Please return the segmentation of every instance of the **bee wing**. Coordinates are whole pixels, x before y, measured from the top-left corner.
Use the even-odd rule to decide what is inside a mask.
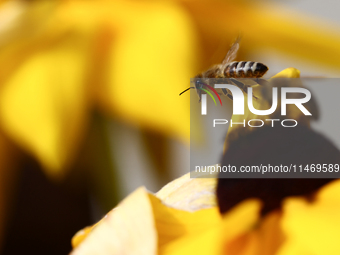
[[[239,42],[241,38],[239,37],[238,37],[229,50],[227,54],[222,62],[222,65],[224,65],[231,62],[236,58],[238,50],[239,50]]]

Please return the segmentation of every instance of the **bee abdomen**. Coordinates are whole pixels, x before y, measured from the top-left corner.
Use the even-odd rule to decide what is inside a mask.
[[[268,67],[263,64],[258,62],[247,61],[242,61],[238,62],[233,62],[227,65],[224,71],[225,78],[226,77],[235,78],[259,78],[263,76],[268,70]]]

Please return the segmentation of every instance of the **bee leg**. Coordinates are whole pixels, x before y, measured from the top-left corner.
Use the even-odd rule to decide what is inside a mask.
[[[201,94],[202,94],[200,90],[196,89],[199,99],[199,103],[201,103]]]
[[[267,80],[260,78],[255,78],[254,81],[258,84],[262,86],[268,86],[269,82]]]
[[[229,94],[226,88],[222,88],[222,91],[224,95],[225,95]]]
[[[223,91],[224,95],[228,96],[228,99],[229,97],[232,101],[233,99],[233,95],[232,97],[231,92],[230,94],[226,88],[222,88],[222,93]]]
[[[238,80],[233,78],[228,79],[232,82],[231,83],[237,86],[242,89],[245,93],[247,93],[247,89],[246,91],[247,86],[245,84]]]
[[[232,83],[240,88],[247,94],[248,94],[247,91],[247,89],[249,86],[245,84],[238,80],[232,78],[230,79]],[[254,94],[253,93],[253,98],[258,99]]]

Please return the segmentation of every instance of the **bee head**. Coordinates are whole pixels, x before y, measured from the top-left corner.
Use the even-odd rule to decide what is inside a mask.
[[[203,86],[203,82],[202,81],[198,79],[198,80],[195,81],[195,85],[196,89],[202,88]]]

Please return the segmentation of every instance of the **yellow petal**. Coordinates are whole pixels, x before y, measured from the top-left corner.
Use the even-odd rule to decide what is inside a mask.
[[[298,69],[291,67],[289,68],[287,68],[277,74],[272,77],[273,78],[300,78],[300,71]]]
[[[340,65],[340,49],[338,46],[340,43],[340,31],[337,25],[288,9],[276,3],[265,1],[256,2],[246,1],[213,1],[213,3],[205,1],[193,1],[183,0],[194,17],[202,35],[202,40],[208,51],[219,46],[218,42],[230,42],[234,36],[241,32],[243,36],[244,40],[242,44],[243,50],[253,52],[259,49],[273,49],[292,57],[311,62],[317,65],[329,67],[339,71]],[[208,56],[212,56],[212,50]]]
[[[174,254],[178,255],[185,254],[206,254],[217,255],[221,254],[226,244],[239,236],[249,231],[258,220],[260,207],[260,202],[256,200],[247,200],[234,208],[226,214],[221,222],[204,231],[202,231],[186,235],[179,239],[166,245],[160,249],[160,254],[165,255],[170,255]]]
[[[157,255],[157,235],[153,215],[152,205],[148,194],[144,188],[139,188],[120,203],[118,207],[111,211],[93,230],[86,238],[71,254],[74,255],[98,254],[102,255],[117,254],[146,255]]]
[[[19,144],[34,154],[41,162],[51,176],[60,177],[60,170],[68,165],[75,152],[78,142],[82,135],[85,122],[86,95],[84,86],[86,70],[86,55],[81,53],[87,45],[76,37],[70,36],[62,38],[39,49],[35,50],[24,59],[2,86],[0,92],[0,119],[6,133],[10,136]]]
[[[92,230],[94,226],[90,226],[92,227],[87,227],[83,229],[78,231],[72,238],[71,243],[73,248],[75,248],[81,244]]]
[[[284,213],[282,221],[282,226],[287,239],[278,254],[280,255],[309,254],[324,254],[340,254],[340,249],[338,243],[338,234],[340,230],[340,221],[339,217],[340,211],[340,181],[335,181],[322,188],[319,192],[315,201],[311,203],[302,198],[289,198],[284,201]]]
[[[135,125],[141,125],[145,127],[161,131],[168,135],[189,141],[189,97],[179,97],[179,92],[189,86],[189,78],[195,74],[194,62],[196,50],[196,40],[193,26],[187,14],[180,8],[171,2],[144,2],[140,4],[132,4],[121,5],[119,11],[115,11],[115,20],[120,23],[115,34],[115,40],[109,56],[107,83],[100,91],[101,97],[100,101],[105,103],[112,111],[125,121]]]
[[[205,230],[220,222],[221,217],[216,206],[215,187],[217,180],[214,178],[198,179],[190,179],[190,173],[182,177],[175,180],[167,185],[157,193],[157,197],[149,193],[149,199],[153,209],[153,215],[157,230],[159,240],[158,243],[161,246],[175,239],[177,239],[187,234],[191,234]],[[93,227],[89,227],[80,231],[73,237],[72,242],[74,248],[78,246],[93,229]],[[197,210],[203,208],[211,208],[206,210]],[[101,225],[103,220],[96,224]],[[119,205],[116,210],[121,210]],[[136,204],[136,210],[141,210],[139,209]],[[188,212],[196,210],[198,212]],[[128,200],[134,193],[127,198]]]
[[[165,186],[156,194],[158,198],[160,198],[164,204],[178,209],[190,211],[195,211],[199,209],[208,208],[213,207],[217,205],[215,193],[217,182],[216,176],[210,175],[209,178],[190,178],[190,173],[189,173],[171,182]]]
[[[152,201],[154,213],[154,218],[157,230],[158,236],[158,244],[160,248],[167,244],[183,237],[187,235],[195,235],[199,233],[217,225],[221,222],[221,217],[217,207],[213,207],[208,209],[204,209],[193,212],[184,211],[169,207],[165,205],[157,198],[150,194],[150,200]]]
[[[254,255],[258,254],[265,255],[274,255],[278,250],[280,246],[284,240],[284,237],[280,226],[281,214],[280,212],[273,212],[268,215],[262,220],[260,225],[250,231],[243,234],[232,240],[225,245],[224,254],[243,255]]]
[[[259,216],[260,204],[259,200],[249,200],[242,203],[226,214],[223,219],[216,206],[191,212],[173,208],[166,205],[158,198],[144,189],[140,188],[130,195],[104,218],[93,228],[88,228],[83,231],[77,233],[72,241],[73,245],[78,245],[72,254],[121,254],[124,252],[127,254],[145,254],[141,250],[135,251],[136,247],[142,246],[149,250],[149,254],[154,254],[154,248],[158,247],[159,254],[185,254],[194,247],[198,254],[207,254],[206,251],[210,250],[212,254],[221,254],[217,252],[223,250],[227,242],[231,241],[235,238],[251,230]],[[176,197],[178,198],[183,197],[190,192],[191,187],[193,192],[201,191],[194,186],[188,185],[188,190],[182,190],[183,194]],[[161,194],[165,199],[166,195],[173,196],[171,190],[175,191],[175,186],[169,186]],[[180,187],[184,187],[188,181],[183,177],[177,180]]]
[[[139,253],[138,246],[143,246],[152,255],[158,240],[158,247],[161,247],[169,243],[186,235],[195,234],[206,230],[219,224],[222,220],[217,207],[191,212],[179,210],[166,206],[157,198],[153,195],[140,188],[130,195],[104,218],[93,227],[88,227],[78,232],[72,239],[72,244],[75,249],[73,254],[120,254],[125,251],[128,254],[149,254],[147,253]]]

